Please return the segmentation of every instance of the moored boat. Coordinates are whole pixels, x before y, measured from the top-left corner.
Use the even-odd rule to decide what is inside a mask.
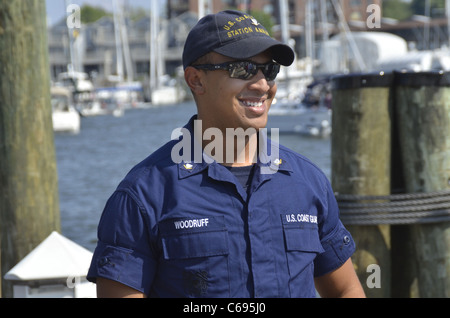
[[[53,128],[55,132],[68,132],[76,134],[80,132],[81,125],[81,121],[80,116],[74,106],[72,102],[72,97],[71,92],[67,88],[61,87],[52,87],[51,90],[52,119],[53,124]]]

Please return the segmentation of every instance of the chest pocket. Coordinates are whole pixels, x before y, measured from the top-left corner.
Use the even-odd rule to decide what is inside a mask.
[[[291,297],[315,297],[314,278],[314,260],[318,254],[325,252],[320,242],[317,224],[289,223],[283,223],[283,229],[285,241],[286,255],[289,273],[289,286]]]
[[[157,278],[161,278],[160,284],[157,288],[162,291],[166,290],[172,294],[174,290],[179,297],[229,297],[229,285],[228,256],[229,252],[228,243],[228,233],[223,216],[217,217],[172,219],[159,223],[161,254],[161,258]]]

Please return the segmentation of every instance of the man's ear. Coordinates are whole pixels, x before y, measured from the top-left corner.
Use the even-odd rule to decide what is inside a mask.
[[[194,94],[200,95],[204,94],[205,90],[204,83],[203,85],[204,79],[204,73],[190,66],[185,69],[184,77],[187,84]]]

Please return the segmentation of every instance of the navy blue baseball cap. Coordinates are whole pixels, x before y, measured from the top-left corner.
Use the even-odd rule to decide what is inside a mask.
[[[198,59],[208,53],[215,52],[234,59],[247,59],[270,49],[272,53],[273,60],[281,65],[288,66],[292,64],[295,56],[293,51],[289,46],[278,41],[271,37],[265,28],[252,16],[238,11],[228,10],[214,14],[208,15],[202,18],[190,32],[186,40],[183,53],[183,64],[184,70]]]

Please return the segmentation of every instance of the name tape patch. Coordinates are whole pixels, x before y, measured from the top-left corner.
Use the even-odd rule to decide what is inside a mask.
[[[183,229],[199,228],[208,227],[209,222],[209,218],[205,218],[201,219],[196,219],[182,220],[178,220],[174,221],[174,226],[176,230]]]
[[[317,216],[303,213],[298,213],[296,214],[288,214],[284,215],[284,221],[287,223],[306,223],[317,224]]]
[[[181,234],[185,232],[191,232],[214,231],[221,231],[226,230],[225,222],[223,216],[192,216],[185,218],[170,218],[162,221],[158,223],[159,230],[160,230],[163,236],[168,235],[176,235]]]

